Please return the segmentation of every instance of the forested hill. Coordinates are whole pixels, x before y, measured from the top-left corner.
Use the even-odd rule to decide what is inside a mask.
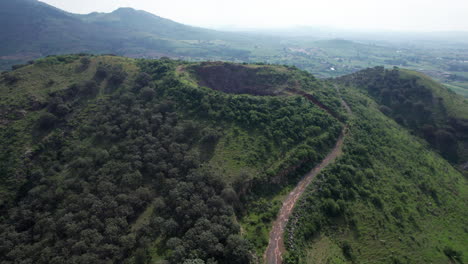
[[[381,67],[376,67],[338,78],[337,81],[342,84],[359,88],[365,91],[378,102],[380,111],[395,120],[401,125],[410,129],[417,135],[425,139],[446,158],[454,163],[465,164],[468,160],[468,101],[463,97],[456,94],[423,74],[403,69],[385,69]]]
[[[263,238],[279,204],[270,199],[290,183],[296,182],[301,175],[320,160],[334,144],[340,133],[343,124],[323,110],[301,97],[281,92],[287,82],[294,82],[297,87],[315,96],[337,112],[342,112],[336,91],[307,73],[294,68],[268,65],[238,65],[239,69],[248,74],[252,82],[278,92],[276,96],[256,96],[225,93],[198,85],[197,69],[211,64],[191,64],[167,60],[138,60],[109,56],[72,56],[47,57],[30,65],[0,75],[0,95],[0,262],[69,263],[146,263],[166,259],[171,263],[246,263],[253,260],[255,249],[263,246],[264,241],[245,240]],[[253,211],[261,217],[245,221]],[[241,236],[239,223],[247,230]],[[211,78],[208,71],[202,78]]]
[[[466,202],[468,198],[466,178],[420,140],[379,111],[374,101],[357,89],[318,79],[306,72],[290,66],[217,62],[186,62],[167,59],[153,60],[133,59],[113,56],[63,55],[44,58],[0,74],[0,263],[181,263],[185,264],[260,263],[268,242],[268,234],[285,196],[309,170],[321,162],[337,141],[344,126],[349,127],[343,148],[343,156],[324,170],[299,202],[287,232],[287,263],[311,263],[321,260],[347,263],[413,263],[467,261]],[[341,95],[350,104],[354,114],[349,116],[341,105]]]

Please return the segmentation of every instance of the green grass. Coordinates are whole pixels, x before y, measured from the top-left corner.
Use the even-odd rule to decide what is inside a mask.
[[[423,74],[418,72],[401,69],[400,71],[403,78],[409,78],[417,76],[419,84],[431,89],[435,96],[443,99],[446,108],[449,115],[457,118],[461,118],[468,119],[468,100],[462,97],[450,90],[445,87],[439,83],[433,80],[429,77]]]
[[[91,57],[91,61],[88,67],[83,71],[78,70],[80,63],[80,56],[74,55],[63,55],[65,56],[50,57],[37,60],[34,65],[28,65],[17,70],[6,74],[16,76],[19,80],[12,85],[8,85],[4,82],[0,83],[0,101],[1,105],[20,106],[28,105],[32,97],[35,100],[42,102],[47,98],[48,93],[65,89],[71,85],[86,80],[90,80],[94,76],[98,64],[121,65],[125,71],[131,74],[137,72],[137,67],[134,59],[120,57],[108,56]],[[56,58],[64,58],[63,62]]]
[[[241,223],[241,232],[245,238],[249,240],[252,243],[257,256],[262,256],[268,245],[269,239],[269,235],[273,223],[276,219],[277,214],[282,206],[282,202],[293,188],[293,186],[289,186],[284,188],[278,193],[272,196],[263,197],[248,204],[247,214],[241,218],[240,225]]]
[[[265,146],[271,146],[266,140],[263,134],[249,133],[244,130],[234,126],[235,127],[224,129],[224,135],[216,145],[212,158],[211,158],[208,163],[211,167],[222,169],[219,173],[223,175],[223,179],[230,183],[252,180],[256,176],[262,173],[262,169],[270,163],[275,161],[280,153],[278,149],[274,147],[267,152]],[[258,161],[259,159],[263,161],[260,164]]]
[[[308,257],[319,255],[324,243],[320,238],[327,237],[332,247],[341,246],[345,243],[349,243],[355,263],[419,263],[450,263],[443,251],[447,247],[463,253],[462,260],[468,262],[468,231],[466,227],[468,192],[467,179],[437,154],[429,150],[423,141],[413,136],[378,111],[377,106],[356,90],[346,89],[345,99],[351,106],[355,115],[351,120],[350,133],[345,142],[344,155],[335,163],[325,169],[323,179],[315,183],[301,200],[305,203],[294,210],[301,223],[295,227],[296,246],[302,249],[293,251],[300,256],[301,263],[313,263]],[[344,193],[337,196],[345,201],[340,207],[343,212],[337,217],[330,217],[321,209],[326,192],[316,190],[331,189],[334,196],[336,191]],[[310,221],[319,221],[321,225],[320,232],[315,232],[316,236],[301,241],[301,232]],[[341,263],[342,259],[350,260],[335,250],[320,259],[330,259],[331,263]],[[341,168],[345,165],[355,167],[355,172],[349,175]],[[353,189],[355,193],[348,199],[345,195]],[[367,154],[354,154],[361,153],[365,148]],[[374,201],[376,196],[381,205]],[[315,263],[329,263],[324,261]]]
[[[465,96],[463,97],[468,97],[468,83],[452,82],[450,83],[444,83],[444,85],[448,87],[450,89],[459,94]]]
[[[310,248],[306,249],[304,263],[309,264],[324,264],[328,263],[333,264],[342,264],[347,263],[346,259],[343,256],[342,251],[339,245],[334,242],[331,238],[325,235],[319,235],[315,238],[314,238]]]

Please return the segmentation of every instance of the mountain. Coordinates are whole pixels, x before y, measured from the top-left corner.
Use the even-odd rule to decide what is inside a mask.
[[[87,53],[94,54],[109,54],[137,58],[155,58],[166,57],[194,61],[216,60],[254,63],[259,62],[292,65],[308,71],[321,78],[337,77],[375,66],[391,67],[396,66],[403,67],[425,73],[460,94],[468,97],[468,76],[466,64],[468,53],[463,43],[466,33],[460,32],[429,34],[403,34],[389,33],[364,35],[327,28],[323,29],[304,27],[286,32],[254,30],[243,32],[225,32],[189,26],[156,16],[144,11],[127,8],[120,8],[110,13],[94,13],[83,15],[69,13],[38,1],[28,0],[0,0],[0,22],[5,26],[0,29],[0,70],[8,70],[14,65],[27,63],[32,60],[50,55]]]
[[[321,108],[296,96],[288,96],[288,82],[315,95],[330,109],[341,113],[335,92],[309,74],[294,68],[279,66],[212,63],[197,64],[165,60],[147,61],[109,56],[74,56],[47,57],[25,67],[3,74],[1,81],[0,177],[1,203],[1,262],[30,260],[38,263],[83,262],[102,263],[164,258],[173,263],[182,263],[189,258],[212,259],[225,263],[248,263],[252,249],[240,234],[239,222],[233,217],[247,211],[247,193],[268,194],[293,181],[305,170],[319,161],[340,134],[341,123]],[[261,96],[239,95],[246,83],[226,94],[197,84],[212,79],[210,72],[232,67],[264,85],[262,89],[274,91],[279,96]],[[274,212],[254,224],[260,229],[267,230],[265,219],[274,218]],[[224,79],[216,79],[211,84],[222,89]]]
[[[344,100],[348,103],[353,112],[349,124],[349,130],[341,158],[326,168],[300,199],[288,224],[285,240],[288,251],[285,263],[466,263],[468,249],[465,242],[468,236],[463,227],[467,195],[466,178],[438,154],[429,150],[428,144],[411,133],[382,113],[379,105],[360,89],[349,87],[341,87],[340,91]]]
[[[269,243],[269,234],[283,200],[304,175],[312,169],[321,168],[321,172],[304,188],[305,194],[299,198],[286,227],[284,260],[291,264],[324,261],[347,263],[386,263],[389,259],[395,263],[443,263],[467,260],[465,221],[466,217],[467,179],[423,141],[380,111],[379,105],[364,90],[329,80],[320,80],[308,73],[291,66],[218,62],[187,62],[169,59],[151,60],[81,54],[51,56],[0,74],[0,229],[0,262],[69,263],[187,263],[259,263]],[[321,164],[331,150],[337,150],[340,141],[343,147],[324,169]],[[342,99],[350,106],[349,112],[343,107]]]
[[[391,70],[380,67],[376,67],[338,78],[339,82],[346,85],[358,87],[368,93],[380,106],[380,110],[403,126],[408,128],[419,136],[425,139],[446,158],[455,163],[464,164],[468,162],[468,101],[423,74],[413,71],[395,68]]]
[[[147,33],[154,34],[162,38],[166,38],[180,40],[193,40],[197,39],[204,40],[214,40],[218,39],[224,35],[230,35],[222,32],[200,28],[193,27],[177,23],[173,21],[159,17],[150,13],[130,8],[120,8],[111,13],[92,13],[88,15],[77,15],[75,16],[88,23],[123,30],[130,32]]]
[[[0,3],[0,22],[5,26],[0,29],[1,39],[0,60],[2,69],[14,63],[23,63],[30,60],[49,55],[71,53],[112,53],[129,56],[140,57],[159,57],[164,56],[181,57],[186,56],[197,57],[212,54],[219,56],[241,58],[246,55],[247,51],[229,47],[225,42],[246,42],[242,34],[225,33],[183,25],[151,14],[143,11],[139,11],[129,8],[122,8],[108,14],[94,13],[87,15],[80,15],[68,13],[38,1],[26,0],[11,1],[3,0]]]
[[[99,34],[102,29],[94,26],[88,27],[80,20],[74,17],[70,14],[38,1],[24,0],[14,1],[2,0],[0,3],[0,20],[3,26],[0,30],[2,47],[0,54],[3,58],[12,60],[19,59],[31,59],[55,53],[87,51],[98,51],[101,49],[108,49],[113,44],[107,44],[103,38],[103,34]]]
[[[318,40],[319,36],[297,36],[308,33],[306,27],[287,36],[250,33],[223,32],[188,26],[139,10],[120,8],[111,13],[72,14],[35,0],[0,0],[0,69],[21,63],[0,74],[0,263],[184,263],[344,263],[468,263],[467,220],[468,102],[448,87],[466,95],[465,49],[417,49],[409,45],[376,45],[336,38]],[[438,47],[445,42],[429,42],[428,46]]]

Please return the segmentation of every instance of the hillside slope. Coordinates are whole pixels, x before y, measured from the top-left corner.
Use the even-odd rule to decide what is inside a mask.
[[[141,11],[128,8],[121,8],[111,13],[94,13],[87,15],[72,14],[35,0],[0,0],[0,22],[3,26],[0,30],[0,69],[7,69],[12,65],[50,55],[77,53],[110,54],[110,53],[133,57],[159,57],[166,56],[195,58],[215,54],[212,58],[220,57],[241,59],[247,55],[247,51],[231,47],[232,42],[238,45],[247,42],[244,35],[232,33],[226,33],[188,26]]]
[[[360,91],[354,88],[342,89],[343,97],[353,110],[348,135],[345,141],[342,157],[326,168],[303,196],[294,210],[294,217],[289,223],[286,238],[289,255],[286,259],[286,263],[465,263],[468,259],[467,249],[468,233],[464,224],[468,215],[466,209],[468,198],[467,179],[442,158],[428,149],[425,142],[410,134],[399,125],[379,111],[378,105]]]
[[[109,56],[85,56],[71,55],[46,58],[2,75],[0,81],[0,239],[0,262],[17,261],[43,263],[107,263],[111,262],[152,263],[165,259],[172,263],[202,263],[248,263],[255,260],[256,252],[263,252],[269,228],[278,207],[278,197],[299,179],[302,174],[321,160],[337,140],[342,127],[339,121],[317,106],[302,97],[281,92],[274,96],[223,93],[214,89],[200,85],[196,69],[212,65],[162,60],[138,60]],[[283,81],[296,80],[298,89],[314,95],[336,112],[340,112],[336,93],[330,86],[295,68],[269,65],[236,65],[258,84],[273,79],[262,86],[275,91],[284,89]],[[204,71],[204,77],[211,79],[215,71]],[[281,75],[283,79],[267,78]],[[219,67],[225,64],[211,63]]]
[[[423,74],[408,70],[398,69],[389,70],[382,67],[376,67],[338,78],[339,83],[359,88],[366,92],[380,104],[380,111],[395,120],[400,124],[426,140],[447,159],[454,163],[465,164],[468,160],[468,101],[463,97],[454,93]]]
[[[113,54],[135,58],[155,58],[168,57],[193,61],[219,60],[238,62],[262,62],[276,64],[294,65],[321,78],[336,77],[355,72],[368,67],[385,65],[385,67],[400,66],[426,73],[460,94],[467,96],[468,79],[467,68],[462,59],[467,57],[467,50],[453,39],[455,33],[448,34],[452,40],[442,43],[437,40],[440,36],[429,34],[424,42],[417,41],[418,45],[398,45],[386,37],[382,39],[362,40],[354,34],[349,35],[342,32],[336,35],[327,29],[319,33],[320,37],[311,33],[295,35],[284,32],[280,34],[261,30],[242,32],[226,32],[189,26],[157,16],[147,12],[130,8],[121,8],[109,13],[92,13],[85,15],[69,13],[36,0],[0,0],[0,22],[3,26],[0,30],[0,70],[8,70],[16,64],[24,64],[31,60],[51,55],[76,53]],[[427,49],[435,43],[436,49]],[[459,31],[458,36],[464,35]]]
[[[426,144],[380,112],[377,104],[359,90],[342,87],[341,93],[355,113],[349,118],[340,104],[340,96],[332,82],[318,80],[308,73],[289,66],[216,62],[191,63],[166,59],[156,60],[140,60],[111,56],[68,55],[48,57],[0,76],[0,262],[69,263],[230,263],[259,263],[268,243],[268,235],[283,199],[307,172],[321,161],[337,142],[345,121],[350,125],[342,156],[321,174],[301,199],[289,224],[286,245],[289,252],[288,262],[324,261],[368,263],[387,263],[389,258],[395,263],[445,263],[451,259],[465,261],[467,233],[465,227],[467,196],[466,179],[445,160],[430,150]]]

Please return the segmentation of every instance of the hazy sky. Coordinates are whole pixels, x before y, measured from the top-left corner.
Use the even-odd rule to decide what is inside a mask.
[[[254,27],[283,27],[300,25],[317,26],[329,26],[350,29],[382,29],[404,31],[468,31],[468,0],[282,0],[163,0],[40,0],[73,13],[110,12],[119,7],[130,7],[147,11],[185,24],[209,27],[225,26]]]

